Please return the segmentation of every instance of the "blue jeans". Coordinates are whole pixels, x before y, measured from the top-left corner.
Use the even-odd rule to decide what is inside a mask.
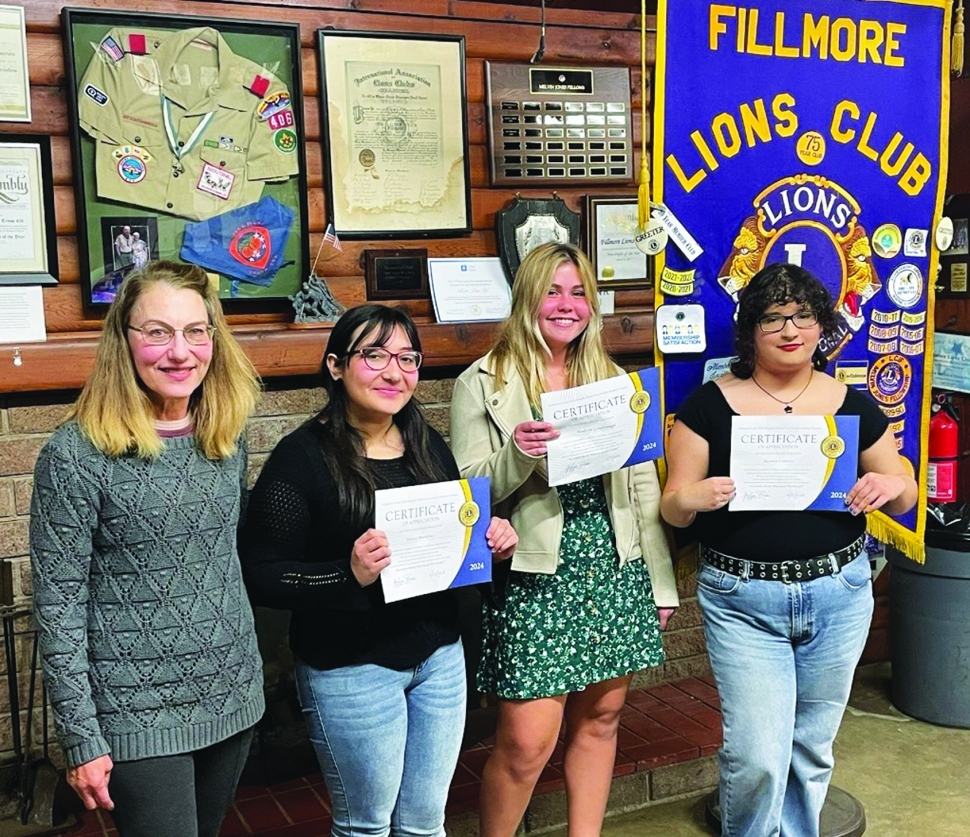
[[[326,671],[316,670],[297,660],[296,667],[298,690],[309,732],[331,797],[334,837],[384,837],[389,834],[411,837],[444,837],[444,816],[446,800],[459,755],[466,710],[466,678],[461,641],[439,648],[415,668],[399,671],[371,664],[350,666]]]
[[[724,741],[719,754],[722,837],[818,837],[820,811],[824,803],[834,764],[833,743],[846,706],[854,672],[865,643],[872,613],[871,572],[865,553],[833,575],[793,584],[735,576],[702,564],[698,579],[698,597],[703,613],[707,647],[721,701]]]

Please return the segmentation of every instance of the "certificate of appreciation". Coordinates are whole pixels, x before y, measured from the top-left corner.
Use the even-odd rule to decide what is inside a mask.
[[[549,486],[555,486],[605,474],[621,468],[661,457],[663,453],[663,439],[658,368],[653,367],[586,385],[542,394],[541,405],[544,420],[555,426],[561,435],[547,444]]]
[[[736,495],[729,505],[730,511],[790,510],[847,511],[845,497],[858,478],[858,416],[733,416],[732,421],[730,476],[735,481]]]
[[[452,588],[490,581],[492,561],[485,534],[491,519],[489,479],[485,477],[376,491],[375,496],[375,528],[386,532],[391,552],[391,562],[380,574],[385,601],[391,602]]]

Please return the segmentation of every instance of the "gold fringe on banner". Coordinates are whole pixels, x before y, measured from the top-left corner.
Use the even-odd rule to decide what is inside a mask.
[[[879,541],[892,546],[900,552],[919,564],[925,564],[925,544],[920,537],[914,537],[913,532],[908,532],[897,526],[893,526],[891,519],[880,513],[872,513],[867,516],[867,532]]]
[[[958,76],[962,75],[964,68],[964,38],[965,30],[963,0],[958,0],[958,4],[956,9],[951,44],[951,69],[954,74]]]

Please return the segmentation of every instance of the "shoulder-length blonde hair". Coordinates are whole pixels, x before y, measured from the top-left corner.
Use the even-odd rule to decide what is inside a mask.
[[[97,448],[106,454],[118,456],[131,451],[141,457],[158,456],[164,447],[156,429],[154,406],[144,385],[136,371],[128,341],[128,329],[132,313],[142,295],[159,284],[194,291],[203,299],[210,323],[214,327],[212,359],[204,380],[191,396],[189,409],[192,414],[198,447],[210,460],[232,456],[260,392],[259,378],[253,365],[231,333],[222,311],[217,290],[201,267],[169,261],[156,261],[133,271],[124,281],[107,315],[97,348],[94,369],[67,418],[76,418],[81,429]]]
[[[572,245],[565,243],[547,243],[533,249],[521,263],[513,282],[511,315],[502,326],[492,357],[496,376],[502,387],[507,381],[507,369],[514,368],[523,380],[531,404],[539,406],[540,394],[545,391],[545,371],[552,352],[540,332],[538,322],[542,305],[553,283],[556,271],[564,264],[572,263],[577,269],[589,307],[590,317],[588,327],[567,347],[566,364],[569,386],[577,386],[613,376],[616,370],[606,351],[602,339],[602,322],[593,267],[584,253]]]

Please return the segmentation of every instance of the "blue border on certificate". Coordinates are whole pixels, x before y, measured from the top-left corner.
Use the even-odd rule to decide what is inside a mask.
[[[634,399],[646,400],[646,410],[640,414],[639,433],[631,454],[622,467],[628,467],[642,462],[659,459],[664,455],[663,422],[660,398],[660,371],[658,367],[651,367],[628,373],[635,386]],[[639,396],[640,391],[647,397]]]
[[[490,582],[492,575],[492,555],[486,540],[486,534],[491,518],[491,505],[490,482],[488,477],[475,477],[461,480],[467,497],[478,506],[478,518],[471,528],[471,532],[459,570],[447,589]]]
[[[833,462],[833,469],[817,497],[806,509],[816,511],[848,511],[845,500],[847,494],[858,479],[859,461],[859,415],[846,415],[844,416],[826,416],[826,420],[833,421],[838,435],[844,443],[844,451]]]

